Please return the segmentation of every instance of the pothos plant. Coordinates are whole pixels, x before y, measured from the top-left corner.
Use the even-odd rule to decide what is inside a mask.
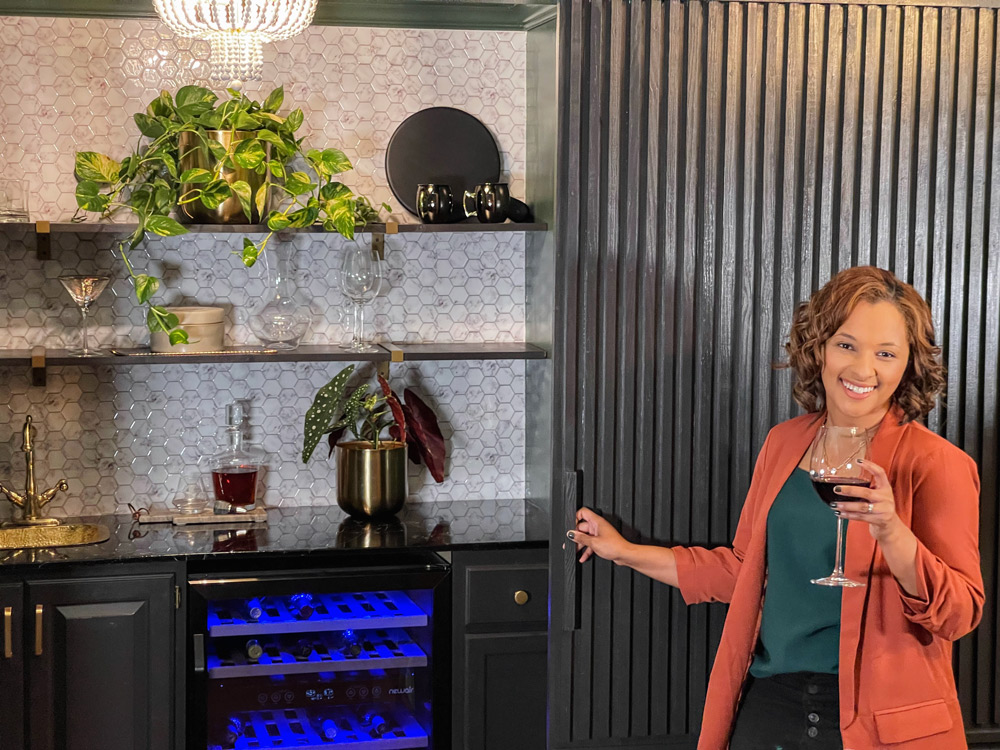
[[[405,401],[398,398],[382,375],[377,375],[379,390],[372,390],[369,384],[363,383],[350,390],[347,386],[355,368],[352,364],[342,370],[326,385],[319,390],[305,418],[302,460],[307,463],[323,437],[327,436],[331,454],[344,433],[349,430],[357,440],[368,442],[376,451],[386,439],[407,443],[409,459],[416,464],[425,463],[436,482],[444,482],[445,445],[436,416],[427,404],[409,388],[404,390]]]
[[[269,232],[258,244],[245,237],[240,254],[245,265],[252,268],[277,230],[310,226],[320,220],[325,229],[353,239],[355,227],[379,220],[381,211],[336,178],[354,167],[338,148],[306,149],[296,134],[303,122],[303,112],[297,108],[285,115],[278,114],[285,98],[282,86],[272,91],[261,104],[236,90],[228,89],[229,99],[222,100],[213,92],[200,86],[184,86],[173,96],[165,90],[134,118],[142,137],[133,152],[120,161],[93,151],[76,152],[75,173],[78,180],[76,198],[79,208],[109,218],[127,209],[139,222],[134,232],[119,244],[118,251],[133,281],[138,302],[146,305],[148,330],[168,332],[171,344],[187,343],[187,333],[178,326],[178,318],[153,301],[161,280],[148,274],[137,272],[129,257],[149,231],[160,236],[184,235],[189,230],[169,216],[175,208],[197,201],[212,211],[232,196],[237,198],[249,222],[254,205],[262,216],[271,189],[282,198],[265,219]],[[189,133],[216,159],[213,169],[195,168],[181,172],[180,134]],[[247,181],[228,182],[223,176],[238,166],[268,178],[255,195]],[[241,131],[244,137],[227,147],[210,136],[209,131]],[[306,171],[291,171],[291,162],[299,156]],[[392,211],[384,202],[380,207]]]

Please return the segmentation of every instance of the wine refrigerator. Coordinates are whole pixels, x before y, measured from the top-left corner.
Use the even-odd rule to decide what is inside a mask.
[[[349,747],[358,750],[395,750],[448,747],[450,588],[448,564],[436,556],[402,557],[372,563],[362,558],[349,567],[192,573],[189,577],[189,642],[188,747],[209,750],[299,749]]]

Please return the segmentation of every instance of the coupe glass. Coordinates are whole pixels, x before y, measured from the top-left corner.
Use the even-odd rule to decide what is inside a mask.
[[[833,492],[836,486],[870,486],[872,477],[857,461],[866,457],[869,443],[867,430],[857,427],[839,427],[824,425],[819,429],[812,446],[810,466],[810,478],[821,499],[829,505],[846,498]],[[844,519],[838,516],[835,560],[834,571],[826,578],[812,579],[812,583],[825,586],[860,587],[866,584],[845,577],[843,567]]]
[[[340,275],[340,282],[343,293],[354,304],[354,316],[352,340],[341,348],[356,352],[374,352],[377,348],[365,339],[364,314],[364,306],[374,300],[380,293],[385,279],[382,264],[374,258],[370,248],[361,243],[355,243],[345,250]]]
[[[83,321],[82,340],[82,347],[67,349],[70,353],[81,356],[97,356],[105,353],[101,350],[89,348],[88,329],[88,319],[90,307],[102,293],[111,280],[111,276],[83,275],[65,275],[58,278],[80,309]]]

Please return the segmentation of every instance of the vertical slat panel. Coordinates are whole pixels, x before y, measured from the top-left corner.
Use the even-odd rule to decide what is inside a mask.
[[[911,206],[915,196],[913,167],[918,117],[917,106],[919,92],[917,88],[920,10],[910,7],[902,9],[902,41],[899,66],[898,142],[894,144],[891,133],[883,133],[883,146],[894,150],[896,154],[897,176],[893,188],[886,188],[886,192],[895,189],[895,216],[892,229],[895,239],[895,267],[903,278],[911,278],[913,268],[912,247],[915,227],[911,226]],[[888,8],[889,18],[898,18],[901,10]],[[893,59],[897,51],[893,48]],[[887,59],[889,54],[887,43]]]
[[[974,75],[974,111],[970,184],[971,191],[969,248],[978,254],[986,249],[986,218],[990,165],[988,153],[994,90],[993,69],[995,54],[994,43],[994,11],[983,10],[977,13],[978,34]],[[986,689],[993,676],[983,666],[996,664],[995,639],[990,637],[995,630],[996,622],[992,611],[987,608],[976,636],[959,643],[959,683],[966,693],[976,696],[975,706],[967,706],[969,713],[977,722],[989,718],[992,701],[991,689]],[[963,443],[968,451],[982,464],[983,455],[978,449],[982,443],[985,431],[982,424],[983,402],[978,384],[984,376],[982,365],[986,358],[984,335],[970,336],[967,358],[965,412]],[[970,254],[968,265],[967,299],[968,303],[967,327],[969,331],[983,332],[989,325],[984,316],[987,262],[973,262]],[[976,690],[977,683],[984,684],[984,689]],[[984,526],[992,519],[983,519]],[[996,505],[989,502],[990,510]]]
[[[754,365],[758,350],[756,310],[760,296],[757,275],[761,209],[759,190],[762,170],[758,134],[760,130],[763,86],[762,70],[765,14],[761,3],[747,5],[745,26],[746,50],[743,57],[744,67],[743,141],[744,149],[742,189],[743,203],[741,222],[740,310],[733,383],[747,384],[745,373],[757,371]],[[734,460],[745,473],[753,463],[752,445],[762,445],[766,431],[766,405],[756,400],[763,386],[755,374],[752,380],[752,398],[740,400],[744,407],[738,411],[734,430],[737,434],[753,436],[753,440],[734,444]],[[734,528],[739,516],[739,507],[730,507],[730,527]]]
[[[817,227],[816,210],[819,197],[817,190],[820,178],[820,149],[824,54],[827,10],[821,4],[808,5],[808,38],[806,43],[803,117],[801,126],[803,131],[802,166],[802,194],[800,204],[801,222],[799,283],[796,292],[796,299],[804,299],[813,287],[816,261],[815,252]]]
[[[843,110],[841,128],[841,164],[839,188],[839,225],[837,255],[839,259],[838,270],[860,263],[869,263],[869,256],[859,254],[854,235],[854,225],[860,197],[856,177],[858,163],[860,118],[860,100],[864,9],[856,5],[848,5],[845,10],[846,20],[843,54],[843,88],[842,92]]]
[[[554,467],[574,466],[578,458],[577,432],[580,396],[577,377],[580,252],[558,252],[556,258],[556,291],[555,318],[562,324],[554,327],[554,345],[553,358],[558,364],[553,373],[553,429]],[[557,171],[559,184],[558,235],[564,247],[579,248],[584,221],[581,205],[586,169],[582,161],[579,147],[587,117],[578,117],[559,122]],[[558,32],[562,67],[558,88],[560,111],[583,111],[589,88],[584,79],[586,68],[583,62],[588,46],[583,43],[583,14],[578,4],[561,7],[562,21]],[[559,665],[567,674],[562,686],[549,686],[550,719],[554,737],[568,738],[574,711],[582,703],[583,685],[589,685],[589,676],[580,669],[572,637],[551,638],[550,647],[551,663]],[[566,607],[560,605],[576,596],[575,586],[568,586],[564,578],[556,573],[551,576],[553,611],[565,611]],[[557,526],[576,509],[559,507],[553,502],[552,516]],[[563,474],[561,469],[554,474],[553,496],[563,496],[567,489],[561,485]],[[551,565],[558,570],[564,562],[558,554],[551,556]],[[567,623],[552,622],[553,628],[567,627]],[[554,530],[553,537],[560,540],[559,532]]]
[[[623,299],[632,329],[623,332],[629,341],[635,336],[636,355],[634,363],[622,358],[622,366],[632,373],[634,420],[623,420],[622,427],[631,441],[634,464],[628,477],[635,499],[628,513],[622,512],[624,523],[648,535],[652,520],[653,494],[651,485],[654,399],[651,392],[655,353],[653,335],[657,306],[654,292],[657,267],[657,158],[656,129],[650,130],[649,108],[659,106],[659,78],[652,73],[647,77],[640,73],[661,61],[651,58],[650,47],[652,5],[637,5],[631,9],[629,66],[628,199],[626,203],[626,246],[635,246],[630,267],[631,280]],[[650,656],[652,600],[652,585],[649,577],[629,573],[633,601],[629,626],[631,633],[627,675],[628,689],[625,737],[649,733]],[[623,407],[621,411],[627,415],[630,409]]]
[[[989,613],[992,620],[984,623],[977,634],[977,640],[988,644],[985,648],[991,658],[983,658],[983,676],[976,695],[989,695],[989,704],[985,706],[977,699],[976,722],[982,725],[1000,726],[1000,691],[997,684],[998,677],[1000,628],[1000,520],[996,503],[990,500],[998,497],[997,467],[1000,463],[1000,453],[995,416],[1000,410],[1000,327],[996,323],[1000,318],[1000,126],[1000,99],[997,95],[997,87],[1000,80],[1000,42],[997,37],[999,14],[994,10],[990,24],[994,31],[994,51],[991,102],[990,147],[985,191],[989,201],[985,254],[986,288],[984,303],[984,354],[982,375],[984,432],[980,465],[982,474],[980,532],[981,563]]]
[[[622,480],[630,474],[632,461],[631,438],[624,436],[621,427],[624,421],[631,422],[634,405],[621,365],[627,362],[631,372],[635,365],[632,337],[622,338],[627,321],[622,320],[623,305],[634,305],[634,294],[629,302],[625,296],[635,274],[626,269],[635,247],[622,241],[625,231],[622,208],[629,197],[625,160],[627,146],[627,98],[629,75],[627,59],[627,4],[615,3],[610,6],[609,50],[609,94],[607,108],[607,173],[603,187],[607,192],[603,205],[606,216],[602,244],[602,280],[600,337],[602,350],[599,354],[602,372],[598,405],[599,434],[602,440],[601,460],[607,462],[607,472],[602,472],[601,491],[607,493],[606,508],[617,518],[629,523],[628,513],[632,503],[630,483]],[[606,643],[612,644],[601,657],[595,654],[595,661],[604,669],[603,658],[609,658],[608,671],[613,691],[610,705],[599,707],[601,717],[607,712],[607,737],[621,736],[627,732],[629,651],[628,624],[632,605],[629,570],[616,566],[611,569],[610,608]],[[605,731],[602,717],[601,732]]]
[[[733,377],[734,361],[740,356],[733,351],[741,329],[741,276],[740,270],[741,246],[739,233],[742,228],[740,218],[742,135],[740,126],[744,101],[741,95],[744,84],[742,72],[744,68],[743,49],[743,5],[730,4],[724,8],[727,15],[724,114],[722,192],[722,226],[719,263],[719,293],[720,307],[716,348],[717,354],[714,380],[723,391],[726,402],[725,408],[717,410],[716,435],[731,434],[735,421],[747,430],[749,422],[740,415],[748,415],[744,400],[739,397],[740,385]],[[744,447],[742,455],[716,449],[714,474],[718,478],[720,496],[716,510],[726,508],[730,512],[718,514],[722,537],[730,537],[735,531],[729,498],[740,473],[740,465],[746,460]],[[720,447],[717,438],[714,446]]]
[[[779,199],[781,167],[780,163],[784,53],[785,5],[766,5],[766,32],[764,70],[763,128],[760,245],[758,260],[759,299],[766,301],[757,308],[755,332],[757,340],[756,357],[762,350],[769,355],[774,351],[780,325],[775,319],[775,314],[780,308],[780,285],[776,288],[775,280],[780,280],[780,268],[777,263],[780,232],[776,222],[780,217]],[[762,409],[756,416],[766,425],[770,426],[777,386],[773,377],[756,369],[754,395]]]
[[[702,228],[699,215],[702,174],[703,97],[705,86],[702,79],[705,48],[704,21],[707,6],[700,4],[686,4],[687,20],[686,94],[682,214],[679,278],[681,286],[676,300],[679,349],[686,354],[675,361],[678,377],[676,396],[679,400],[676,410],[678,433],[689,435],[692,439],[676,443],[675,482],[678,491],[690,497],[689,507],[678,506],[678,525],[675,529],[687,541],[706,538],[708,528],[700,529],[708,515],[708,503],[704,485],[695,469],[701,450],[696,430],[700,430],[698,415],[705,407],[697,401],[697,383],[695,376],[701,361],[696,324],[698,288],[696,274]],[[703,608],[689,608],[683,615],[688,622],[687,656],[689,668],[686,690],[690,698],[703,693],[707,684],[706,674],[693,667],[709,658],[705,638],[709,614]],[[700,718],[699,701],[688,700],[688,725],[697,725]]]
[[[584,500],[634,535],[664,543],[729,543],[757,453],[769,426],[793,413],[788,372],[774,373],[795,305],[842,267],[870,261],[892,269],[928,297],[950,370],[947,406],[935,410],[927,423],[979,459],[983,478],[983,564],[989,608],[979,632],[956,648],[956,674],[967,723],[981,732],[1000,728],[1000,693],[997,689],[997,466],[1000,460],[996,426],[1000,331],[1000,199],[992,194],[1000,170],[995,9],[645,0],[562,0],[561,105],[559,269],[567,283],[557,302],[558,327],[572,332],[556,345],[558,434],[568,440],[553,474],[582,469]],[[650,745],[695,735],[724,612],[721,607],[685,607],[676,592],[598,560],[581,568],[581,630],[555,636],[553,694],[567,699],[553,702],[551,747]]]
[[[841,149],[841,79],[845,9],[841,6],[830,6],[828,13],[827,39],[825,49],[826,61],[823,111],[822,148],[822,189],[817,199],[819,203],[820,225],[817,254],[818,264],[818,283],[825,283],[840,265],[833,262],[838,252],[838,238],[835,223],[839,218],[839,191],[837,190]]]
[[[784,116],[783,131],[777,134],[784,142],[783,161],[783,176],[780,187],[781,229],[777,269],[794,270],[790,273],[780,273],[776,279],[780,301],[778,306],[779,316],[775,330],[774,353],[777,359],[785,335],[780,321],[790,319],[798,297],[798,279],[802,270],[798,241],[801,188],[802,113],[804,89],[804,59],[807,9],[805,5],[795,4],[788,7],[787,27],[785,47]],[[789,388],[784,388],[779,400],[791,407],[791,397]],[[781,378],[786,385],[788,378]]]
[[[650,49],[651,100],[649,109],[650,169],[656,171],[659,185],[655,202],[651,204],[646,230],[655,227],[655,244],[648,249],[655,258],[655,274],[651,280],[653,294],[656,298],[655,316],[648,327],[653,336],[653,391],[655,402],[650,448],[653,458],[650,538],[661,542],[671,538],[672,495],[663,489],[672,487],[672,471],[669,458],[673,450],[672,425],[672,330],[672,296],[676,216],[674,199],[677,167],[677,123],[670,104],[676,100],[677,79],[674,59],[679,48],[670,30],[670,19],[675,12],[673,3],[663,2],[652,6]],[[669,706],[684,700],[672,688],[676,662],[670,640],[662,637],[673,621],[674,598],[664,585],[653,586],[653,608],[651,622],[651,666],[652,685],[650,692],[651,736],[667,736],[671,712]]]
[[[586,199],[580,243],[582,253],[579,279],[581,303],[577,322],[579,341],[577,368],[579,397],[578,466],[596,467],[597,454],[595,397],[597,377],[597,330],[598,302],[600,209],[602,195],[600,186],[604,173],[601,118],[604,111],[606,53],[602,30],[606,21],[602,8],[581,1],[586,55],[582,61],[586,78],[586,121],[580,135],[580,157],[586,164],[582,186]],[[606,612],[607,586],[600,585],[609,575],[594,565],[581,570],[581,609],[584,625],[575,638],[574,673],[581,677],[574,684],[574,736],[586,738],[592,736],[595,698],[595,686],[607,683],[607,674],[598,674],[598,667],[593,662],[593,650],[606,652],[607,647],[597,636],[599,612]],[[597,471],[584,471],[582,485],[583,502],[590,507],[598,507]]]
[[[916,154],[916,197],[912,230],[913,256],[913,286],[926,298],[930,294],[930,262],[934,225],[932,210],[935,195],[933,177],[936,164],[937,120],[938,67],[937,62],[940,20],[939,9],[929,8],[922,11],[919,80],[918,136]],[[940,317],[935,317],[935,322],[940,326]]]
[[[702,223],[704,231],[700,256],[698,330],[702,333],[696,338],[701,351],[697,358],[696,381],[699,385],[698,401],[705,406],[696,420],[696,442],[702,452],[695,465],[712,467],[706,482],[708,512],[705,517],[704,539],[717,538],[726,534],[728,526],[725,461],[725,453],[714,450],[722,427],[720,422],[727,418],[728,386],[716,379],[717,367],[720,363],[720,345],[727,361],[730,341],[720,339],[720,318],[729,315],[731,300],[719,282],[720,243],[723,218],[719,205],[723,175],[721,171],[725,69],[725,11],[723,2],[708,3],[706,64],[705,69],[706,93],[704,139],[704,166]],[[710,609],[706,643],[708,653],[712,652],[722,632],[724,612]]]
[[[617,198],[620,146],[620,114],[614,109],[619,86],[616,78],[623,71],[615,59],[614,41],[611,36],[614,15],[620,10],[620,3],[592,5],[592,38],[600,38],[603,65],[597,73],[601,81],[599,104],[603,126],[596,138],[600,142],[601,168],[591,188],[598,199],[593,209],[600,225],[595,234],[595,275],[596,287],[594,332],[597,344],[594,421],[596,442],[594,447],[595,507],[609,516],[615,512],[615,387],[616,354],[615,325],[617,310],[617,214],[607,210],[612,195]],[[594,647],[590,656],[595,691],[598,685],[612,685],[612,656],[615,646],[613,627],[616,573],[611,566],[594,566],[594,594],[601,606],[594,606]],[[611,727],[611,701],[601,694],[591,705],[591,721],[593,737],[609,738]]]
[[[882,257],[877,246],[878,235],[874,231],[878,209],[875,205],[878,193],[879,171],[879,146],[882,132],[878,125],[880,121],[882,69],[882,45],[890,40],[882,25],[884,9],[876,6],[869,6],[864,9],[863,79],[860,112],[859,170],[857,189],[858,210],[857,215],[857,255],[859,262],[872,262],[884,267],[888,267],[888,257]],[[885,181],[892,182],[891,177]]]
[[[678,430],[679,416],[675,397],[679,380],[678,361],[686,356],[678,338],[678,302],[681,274],[678,261],[680,255],[683,195],[684,155],[684,107],[667,104],[665,115],[666,151],[663,216],[664,232],[664,271],[661,282],[662,317],[657,336],[659,350],[665,355],[657,380],[664,404],[658,415],[657,430],[661,468],[657,483],[660,492],[668,498],[671,512],[656,536],[659,540],[687,539],[687,501],[675,468],[674,458],[687,433]],[[665,677],[669,684],[667,695],[668,732],[686,727],[688,711],[687,671],[687,610],[672,596],[669,616],[669,662],[671,666]],[[685,33],[685,18],[687,6],[678,0],[670,0],[668,14],[667,103],[683,102],[687,37]]]

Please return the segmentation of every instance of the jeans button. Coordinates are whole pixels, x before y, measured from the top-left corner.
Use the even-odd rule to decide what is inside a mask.
[[[807,687],[807,692],[812,695],[818,694],[819,690],[819,686],[815,684],[809,684]]]
[[[819,732],[818,728],[814,727],[809,727],[807,731],[807,735],[811,738],[815,738],[818,736]]]
[[[814,712],[808,714],[807,718],[810,723],[815,724],[819,722],[820,718],[818,714]]]

